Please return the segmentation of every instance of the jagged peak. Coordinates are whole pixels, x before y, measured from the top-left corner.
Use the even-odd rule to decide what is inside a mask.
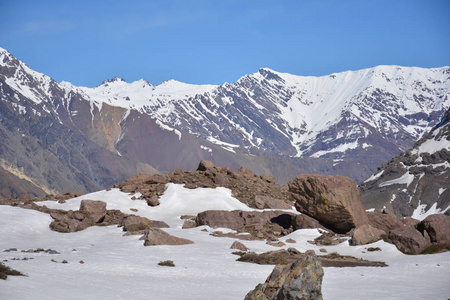
[[[115,76],[116,77],[114,77],[111,79],[110,79],[103,81],[101,85],[107,84],[109,83],[122,82],[126,83],[126,82],[123,78]]]

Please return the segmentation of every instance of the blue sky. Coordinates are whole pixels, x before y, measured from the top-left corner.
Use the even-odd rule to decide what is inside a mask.
[[[57,81],[67,80],[77,85],[93,87],[114,76],[122,77],[129,82],[144,78],[155,85],[169,79],[198,84],[218,84],[235,81],[245,74],[253,73],[263,67],[298,75],[316,76],[383,65],[438,67],[450,65],[450,1],[444,0],[378,0],[333,1],[329,0],[253,1],[208,1],[204,0],[126,1],[44,1],[0,0],[0,45],[34,69],[50,76]]]

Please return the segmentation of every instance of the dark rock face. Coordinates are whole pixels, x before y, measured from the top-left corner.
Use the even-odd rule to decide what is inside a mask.
[[[144,246],[168,245],[181,245],[191,244],[195,243],[191,241],[190,240],[173,236],[158,228],[148,228],[141,239],[145,240],[144,241]]]
[[[312,217],[333,230],[342,233],[347,232],[356,227],[368,223],[368,220],[364,209],[359,197],[359,192],[354,181],[350,178],[339,176],[327,176],[314,174],[312,175],[300,175],[288,184],[290,192],[295,200],[295,206],[299,211]]]
[[[364,224],[354,229],[352,236],[352,244],[355,245],[363,245],[375,242],[381,239],[382,235],[386,232],[373,226],[369,224]]]
[[[379,167],[376,173],[360,184],[361,196],[364,205],[367,209],[374,208],[378,211],[387,210],[400,217],[410,217],[419,205],[426,205],[425,211],[429,209],[436,203],[436,209],[445,210],[450,204],[450,132],[450,109],[443,116],[441,122],[431,130],[429,134],[415,143],[413,147],[388,161]]]
[[[432,243],[439,244],[443,244],[450,243],[450,216],[444,215],[440,215],[434,214],[436,215],[431,215],[426,218],[417,226],[418,230],[422,232],[423,234],[427,233],[430,238]]]
[[[322,299],[321,287],[323,276],[323,271],[320,258],[313,256],[307,256],[306,258],[287,265],[277,265],[269,276],[264,284],[259,284],[255,289],[246,295],[245,300],[307,300],[305,299],[315,300]]]

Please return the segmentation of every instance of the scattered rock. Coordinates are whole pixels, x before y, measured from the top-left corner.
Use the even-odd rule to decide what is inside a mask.
[[[332,233],[333,232],[322,232],[322,234],[318,237],[313,240],[315,241],[308,241],[309,243],[314,244],[320,246],[328,246],[337,245],[345,241],[347,241],[347,237],[345,235]]]
[[[323,276],[323,271],[320,258],[313,256],[308,256],[303,259],[287,265],[279,265],[275,266],[272,272],[269,276],[264,284],[260,284],[252,291],[246,295],[245,300],[258,300],[265,299],[269,300],[288,299],[297,300],[304,299],[322,299],[321,287]]]
[[[290,239],[286,239],[285,242],[288,243],[295,243],[297,242],[293,239],[289,238]]]
[[[129,215],[124,218],[123,225],[123,230],[126,231],[131,232],[144,230],[152,226],[153,222],[153,221],[147,218],[133,215]]]
[[[187,239],[175,237],[167,233],[161,229],[152,227],[147,229],[144,235],[141,239],[145,240],[144,241],[144,246],[165,245],[178,245],[193,244],[194,242]]]
[[[92,222],[93,223],[101,223],[103,220],[106,214],[106,203],[102,201],[88,200],[82,200],[81,202],[79,211],[89,218]]]
[[[288,184],[290,192],[295,200],[295,206],[299,211],[312,217],[334,231],[341,233],[345,233],[356,227],[368,223],[369,221],[359,196],[359,191],[354,181],[348,177],[340,176],[328,176],[316,174],[310,175],[300,175]]]
[[[234,241],[230,248],[231,249],[235,249],[243,251],[248,251],[249,249],[242,243],[238,241]]]
[[[195,220],[185,219],[185,220],[182,226],[182,229],[186,229],[195,228],[197,226],[197,222],[196,224]]]
[[[322,253],[327,253],[327,250],[324,248],[322,248],[318,250]]]

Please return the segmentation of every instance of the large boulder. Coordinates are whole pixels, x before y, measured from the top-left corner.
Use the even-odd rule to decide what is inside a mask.
[[[93,223],[100,223],[104,218],[106,214],[106,203],[102,201],[92,200],[82,200],[81,202],[79,211],[88,217],[92,222]]]
[[[313,300],[322,299],[321,287],[323,276],[323,271],[320,258],[308,255],[304,259],[285,265],[277,265],[267,279],[264,284],[260,284],[252,291],[246,295],[245,300]]]
[[[375,242],[381,239],[382,235],[387,233],[383,230],[376,228],[369,224],[364,224],[354,229],[352,236],[352,245],[363,245]]]
[[[423,234],[428,233],[432,243],[443,244],[450,243],[450,216],[442,214],[435,214],[427,217],[419,223],[418,228]]]
[[[153,221],[147,218],[134,215],[129,215],[125,217],[123,221],[124,231],[133,232],[144,230],[145,230],[153,225]]]
[[[320,224],[317,220],[304,214],[300,214],[302,215],[297,215],[293,218],[292,222],[293,228],[294,231],[300,229],[311,229],[318,228],[325,229],[325,227]]]
[[[394,215],[376,212],[367,212],[367,216],[371,225],[378,229],[382,230],[387,234],[392,230],[405,227],[405,223]]]
[[[280,211],[246,211],[236,210],[232,211],[214,210],[207,210],[209,211],[202,212],[197,215],[196,220],[197,226],[206,225],[215,228],[229,228],[235,230],[241,229],[246,226],[259,225],[263,225],[269,223],[276,223],[285,228],[289,228],[291,226],[292,218],[296,215]]]
[[[316,174],[305,174],[299,176],[288,184],[289,190],[295,201],[295,205],[296,209],[316,219],[326,226],[335,231],[340,233],[344,233],[349,231],[353,228],[360,226],[369,222],[362,203],[359,197],[359,191],[354,181],[348,177],[340,176],[328,176]]]
[[[400,228],[390,231],[388,238],[390,242],[394,244],[397,248],[399,250],[407,254],[418,254],[428,246],[430,245],[430,240],[427,234],[425,237],[422,233],[415,228],[411,226],[405,226],[407,227]]]
[[[173,236],[167,233],[161,229],[151,227],[146,230],[144,235],[141,239],[145,240],[144,241],[144,246],[167,245],[178,245],[193,244],[194,242],[190,240]]]

